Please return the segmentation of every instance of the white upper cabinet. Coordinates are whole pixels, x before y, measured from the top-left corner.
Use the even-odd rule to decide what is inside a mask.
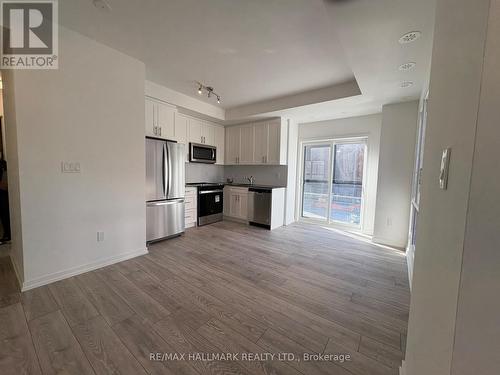
[[[265,164],[267,156],[268,150],[268,123],[260,123],[254,125],[254,137],[255,137],[254,141],[255,145],[254,150],[254,164]]]
[[[226,150],[225,157],[225,164],[229,164],[231,165],[238,164],[239,160],[240,144],[240,128],[233,126],[225,129],[226,136],[225,149]]]
[[[207,123],[203,123],[201,131],[203,141],[203,145],[204,144],[212,146],[216,146],[215,143],[215,126],[212,125]]]
[[[146,98],[145,105],[145,130],[146,136],[155,137],[157,137],[157,133],[159,133],[155,122],[155,106],[153,101]]]
[[[281,121],[276,121],[268,123],[268,152],[264,162],[267,164],[272,164],[276,165],[281,163],[282,159],[286,163],[285,159],[286,157],[286,137],[283,139],[281,136]]]
[[[175,131],[174,129],[175,140],[180,143],[185,144],[187,145],[188,141],[188,117],[178,113],[176,113],[175,116]]]
[[[189,142],[208,145],[215,146],[215,130],[216,126],[202,120],[189,117]]]
[[[150,98],[146,98],[145,103],[145,127],[146,135],[148,136],[166,139],[174,140],[175,126],[175,113],[177,112],[176,108]]]
[[[190,142],[199,144],[203,144],[217,147],[217,155],[216,164],[223,165],[225,161],[225,131],[224,127],[215,123],[211,123],[185,114],[178,113],[176,107],[150,97],[145,97],[145,132],[146,136],[171,140],[186,145],[186,152],[189,153],[189,149],[188,145]],[[238,131],[237,142],[239,148],[239,133]],[[234,163],[237,163],[235,158]]]
[[[286,165],[287,139],[287,129],[286,122],[280,119],[275,119],[270,121],[226,127],[226,157],[225,164],[231,165],[238,164],[243,164],[248,165],[252,164],[263,165]]]
[[[189,117],[189,142],[201,144],[203,144],[203,139],[202,130],[203,124],[202,120],[197,119]]]
[[[171,140],[175,140],[175,113],[177,112],[176,108],[170,106],[162,103],[157,103],[157,125],[159,128],[160,134],[160,138],[168,139]]]
[[[215,142],[214,143],[217,149],[216,164],[223,165],[225,160],[224,161],[225,151],[225,128],[222,126],[215,126],[214,129]]]
[[[246,125],[240,127],[240,147],[239,164],[253,164],[254,156],[254,125]]]

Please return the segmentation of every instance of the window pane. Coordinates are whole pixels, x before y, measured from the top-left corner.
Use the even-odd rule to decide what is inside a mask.
[[[304,170],[303,193],[303,205],[302,216],[312,218],[327,219],[328,213],[329,187],[330,153],[331,148],[330,145],[309,145],[304,147]]]
[[[332,195],[330,219],[348,224],[359,225],[361,221],[362,191],[363,191],[363,172],[365,152],[366,147],[364,143],[356,144],[348,143],[350,144],[335,144],[334,171],[332,186]]]

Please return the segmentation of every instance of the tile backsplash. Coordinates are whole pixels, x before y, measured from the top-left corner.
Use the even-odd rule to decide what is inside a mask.
[[[225,181],[224,176],[224,166],[212,164],[192,163],[186,163],[186,183],[209,182],[221,182]]]
[[[231,177],[237,183],[247,183],[247,177],[253,176],[256,184],[272,185],[283,186],[287,186],[287,166],[250,166],[239,165],[235,166],[224,166],[224,180]]]
[[[237,183],[247,183],[247,177],[253,176],[256,184],[286,186],[287,182],[287,166],[247,166],[243,165],[227,166],[223,166],[211,164],[195,163],[186,163],[186,183],[209,182],[225,182],[227,178],[232,178]]]

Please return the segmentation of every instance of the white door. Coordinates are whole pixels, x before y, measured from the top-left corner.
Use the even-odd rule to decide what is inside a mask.
[[[240,193],[239,196],[239,218],[242,219],[246,220],[248,215],[247,216],[248,202],[248,194],[246,193]]]
[[[272,122],[268,124],[268,153],[266,159],[266,164],[273,164],[277,165],[280,164],[280,145],[281,137],[280,133],[281,129],[281,125],[280,122]]]
[[[225,148],[226,150],[226,156],[225,160],[226,164],[238,164],[239,159],[240,147],[240,127],[229,127],[225,130],[226,136]]]
[[[225,141],[225,134],[224,127],[220,126],[215,126],[214,129],[215,138],[215,142],[214,143],[217,149],[217,151],[216,164],[223,165],[224,163],[224,155],[225,149],[224,145]]]
[[[155,137],[157,136],[156,133],[155,117],[156,117],[155,113],[155,109],[154,102],[146,98],[145,103],[145,130],[146,136]]]
[[[204,123],[202,127],[202,143],[208,145],[215,146],[215,127],[207,123]]]
[[[174,129],[175,140],[180,143],[185,144],[187,145],[188,141],[188,118],[178,113],[175,113],[175,131]]]
[[[268,127],[267,123],[262,123],[254,125],[254,138],[255,136],[254,145],[254,164],[265,164],[267,155],[268,147]]]
[[[254,129],[253,125],[246,125],[240,127],[240,135],[241,139],[240,146],[240,157],[239,164],[253,164],[254,160]]]
[[[230,195],[230,196],[229,216],[237,218],[240,216],[239,194],[231,190]]]
[[[201,144],[203,143],[202,134],[202,130],[203,122],[200,120],[192,118],[189,118],[189,142]]]
[[[175,136],[175,114],[176,110],[170,106],[160,103],[156,103],[157,109],[157,124],[160,129],[159,134],[160,138],[174,140]]]

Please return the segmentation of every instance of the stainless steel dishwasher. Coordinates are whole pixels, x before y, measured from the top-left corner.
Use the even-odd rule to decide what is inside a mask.
[[[248,220],[250,224],[263,227],[270,229],[271,225],[272,192],[273,189],[253,187],[248,188]]]

